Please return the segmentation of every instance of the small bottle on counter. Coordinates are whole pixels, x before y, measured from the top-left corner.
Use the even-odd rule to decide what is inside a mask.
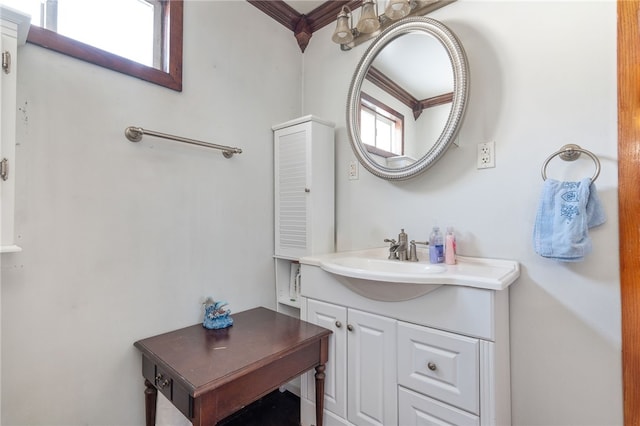
[[[448,227],[447,232],[445,236],[445,263],[449,265],[456,264],[456,240],[454,232],[453,227]]]
[[[444,263],[444,245],[443,237],[440,231],[438,226],[434,226],[429,239],[429,248],[430,262],[435,264],[436,263]]]

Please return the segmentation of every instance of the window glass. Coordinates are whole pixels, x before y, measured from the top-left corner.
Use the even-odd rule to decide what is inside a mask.
[[[154,6],[149,2],[137,0],[109,0],[108,7],[96,7],[95,1],[79,0],[58,0],[58,8],[57,33],[149,66],[153,66],[154,40]],[[113,30],[116,22],[117,31]]]
[[[0,0],[8,6],[31,15],[32,29],[29,34],[28,41],[35,44],[108,68],[181,91],[182,59],[182,0],[109,0],[105,3],[94,0]],[[149,69],[128,63],[127,60],[143,65]],[[43,28],[36,31],[33,26]]]
[[[70,38],[149,66],[153,66],[154,42],[154,5],[150,2],[143,0],[109,0],[108,7],[96,7],[100,4],[93,0],[2,0],[7,5],[30,14],[32,24],[53,31]]]

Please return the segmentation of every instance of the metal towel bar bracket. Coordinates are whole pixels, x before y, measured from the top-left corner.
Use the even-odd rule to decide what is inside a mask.
[[[592,183],[596,180],[600,173],[601,166],[598,157],[590,151],[580,147],[580,145],[572,144],[565,145],[559,150],[550,155],[544,162],[541,171],[543,181],[547,179],[546,173],[546,169],[550,161],[557,156],[566,161],[574,161],[579,158],[582,153],[586,154],[595,162],[596,170],[591,179]]]
[[[206,147],[221,150],[224,157],[227,158],[231,158],[234,154],[238,154],[242,153],[242,149],[234,147],[227,146],[206,142],[196,140],[167,134],[144,129],[140,127],[130,126],[125,129],[125,136],[132,142],[139,142],[142,138],[143,135],[148,135],[157,137],[181,142]]]

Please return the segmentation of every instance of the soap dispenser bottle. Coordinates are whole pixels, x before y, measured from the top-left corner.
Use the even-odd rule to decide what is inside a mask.
[[[448,227],[447,232],[445,236],[445,264],[452,265],[456,264],[456,240],[454,232],[453,227]]]
[[[430,262],[434,264],[437,263],[444,263],[444,244],[443,237],[440,231],[438,226],[434,226],[430,235],[429,242],[429,250]]]

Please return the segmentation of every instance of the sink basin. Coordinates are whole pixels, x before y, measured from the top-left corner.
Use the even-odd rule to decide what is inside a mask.
[[[300,263],[318,266],[325,271],[333,274],[338,281],[353,291],[367,298],[384,301],[403,301],[422,296],[444,285],[457,285],[481,288],[492,290],[503,290],[519,277],[519,266],[517,262],[505,260],[465,257],[459,256],[457,265],[429,264],[427,251],[418,249],[419,262],[388,260],[388,247],[334,253],[316,256],[310,256],[300,259]]]
[[[426,275],[430,274],[439,273],[446,271],[445,265],[439,264],[431,264],[423,262],[401,262],[393,260],[371,258],[346,255],[345,257],[337,257],[320,262],[321,268],[332,273],[344,276],[378,281],[414,283],[419,284],[425,283]]]

